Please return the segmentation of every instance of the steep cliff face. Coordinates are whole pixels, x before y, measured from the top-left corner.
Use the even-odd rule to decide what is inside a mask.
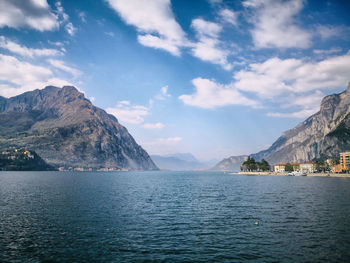
[[[55,166],[66,166],[92,168],[121,168],[143,170],[158,169],[150,157],[135,141],[126,128],[119,124],[116,118],[91,104],[76,88],[68,86],[61,88],[49,86],[44,89],[27,92],[21,95],[7,99],[0,96],[0,148],[5,149],[12,147],[24,147],[34,150],[48,163]]]
[[[347,90],[339,94],[335,94],[325,97],[321,103],[320,111],[310,117],[296,127],[283,133],[281,137],[268,149],[252,155],[252,157],[258,160],[265,159],[271,163],[286,162],[294,162],[307,161],[316,158],[334,157],[339,155],[340,152],[350,149],[350,83]]]
[[[241,164],[246,160],[248,156],[244,155],[240,156],[232,156],[221,161],[212,168],[211,169],[211,170],[222,171],[239,171],[240,169]]]

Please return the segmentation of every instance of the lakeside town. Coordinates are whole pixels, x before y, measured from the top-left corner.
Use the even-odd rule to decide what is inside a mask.
[[[287,175],[318,176],[339,176],[350,177],[350,151],[346,151],[339,154],[339,159],[335,158],[329,158],[323,161],[292,162],[284,163],[276,163],[272,168],[264,158],[261,162],[257,162],[249,156],[247,160],[243,162],[240,168],[242,174],[249,174],[272,175]]]

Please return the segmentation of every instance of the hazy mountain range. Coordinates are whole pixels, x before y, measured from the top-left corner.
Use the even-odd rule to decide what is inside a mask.
[[[171,154],[162,156],[158,155],[151,155],[151,158],[160,169],[169,170],[179,171],[184,170],[198,170],[207,169],[213,166],[217,161],[217,160],[208,161],[206,162],[202,162],[196,159],[192,154],[188,153],[178,153],[176,154]]]
[[[275,164],[281,162],[297,162],[308,161],[316,159],[325,159],[331,157],[339,158],[339,153],[350,149],[350,82],[346,90],[338,94],[329,95],[323,98],[319,111],[311,116],[294,128],[285,132],[267,149],[251,155],[256,160],[266,159],[270,164]],[[221,162],[214,167],[219,170],[226,170],[238,160],[240,156],[236,157],[231,157]]]
[[[47,163],[56,167],[108,168],[146,170],[158,169],[144,149],[136,143],[125,127],[121,125],[115,117],[96,107],[75,88],[70,86],[60,88],[49,86],[42,90],[35,90],[7,99],[0,96],[0,149],[6,149],[14,147],[31,149],[40,155]]]

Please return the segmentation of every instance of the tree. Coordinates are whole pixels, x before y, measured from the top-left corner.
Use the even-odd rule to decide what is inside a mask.
[[[247,160],[242,163],[242,168],[247,170],[250,171],[256,171],[257,169],[257,164],[254,158],[253,158],[249,156],[248,156]]]
[[[258,166],[260,170],[264,171],[268,171],[270,170],[270,166],[268,162],[264,159],[263,158],[259,164],[258,162]]]
[[[285,171],[288,172],[293,172],[294,170],[293,166],[289,163],[288,162],[285,166]]]
[[[336,165],[340,163],[339,159],[333,158],[331,158],[330,161],[330,166],[332,166]]]

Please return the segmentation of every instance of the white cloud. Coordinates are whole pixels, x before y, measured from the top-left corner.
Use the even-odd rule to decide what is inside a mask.
[[[75,77],[81,76],[82,72],[72,67],[66,65],[64,61],[55,59],[48,59],[47,61],[54,67],[64,71],[68,73],[69,73]]]
[[[108,31],[110,32],[105,32],[105,34],[111,37],[114,37],[115,36],[114,32]]]
[[[326,39],[344,36],[349,34],[350,29],[343,26],[324,25],[318,25],[316,28],[316,34],[318,34],[322,39]]]
[[[296,112],[288,113],[267,113],[267,116],[273,117],[288,118],[301,118],[303,119],[308,117],[312,115],[318,111],[319,109],[320,108],[316,108],[314,109],[304,109]]]
[[[142,147],[144,147],[149,153],[154,154],[164,155],[165,154],[175,153],[179,151],[181,149],[177,149],[177,148],[182,141],[184,139],[180,137],[168,137],[166,138],[158,138],[152,141],[150,141],[142,143]]]
[[[219,40],[219,35],[222,29],[221,25],[203,20],[203,19],[198,18],[193,20],[191,26],[196,32],[197,37],[199,41],[192,44],[192,55],[204,61],[207,61],[212,63],[221,65],[224,69],[229,70],[232,68],[232,65],[228,63],[227,59],[229,52],[219,46],[222,44]]]
[[[272,98],[277,97],[286,92],[295,93],[302,93],[316,90],[327,89],[333,89],[345,87],[349,80],[350,64],[350,51],[346,54],[341,56],[336,56],[322,60],[318,62],[311,62],[298,59],[287,59],[283,60],[275,57],[267,60],[262,63],[258,63],[250,64],[248,70],[241,70],[234,75],[235,82],[234,85],[237,89],[244,91],[254,92],[262,98]]]
[[[254,63],[249,65],[247,69],[235,73],[233,81],[226,85],[218,84],[212,80],[197,78],[192,81],[196,89],[194,93],[190,95],[182,95],[178,98],[188,105],[210,109],[230,105],[244,105],[257,108],[263,104],[272,102],[282,108],[293,108],[297,112],[288,113],[272,112],[268,113],[269,116],[282,117],[295,117],[302,118],[318,111],[320,102],[325,94],[320,90],[328,90],[345,88],[350,79],[350,52],[344,55],[331,57],[320,61],[311,62],[300,59],[286,59],[272,58],[260,63]],[[259,101],[244,96],[241,92],[250,93],[259,98]]]
[[[60,48],[64,47],[64,43],[62,42],[56,41],[56,42],[48,40],[48,43],[52,45],[54,45],[58,47],[62,47]]]
[[[190,95],[182,95],[178,98],[183,101],[185,104],[202,108],[211,109],[224,106],[231,105],[244,105],[254,107],[259,107],[259,103],[253,100],[249,99],[244,96],[236,89],[231,85],[225,85],[219,84],[211,80],[207,79],[199,78],[195,78],[192,82],[196,89],[195,93]]]
[[[77,30],[77,28],[73,26],[74,25],[70,22],[66,24],[65,27],[66,30],[69,35],[74,36]]]
[[[283,117],[295,117],[302,118],[318,111],[320,102],[324,95],[320,90],[328,90],[344,88],[350,79],[349,73],[350,71],[350,51],[346,54],[329,58],[316,62],[305,61],[300,59],[287,59],[271,58],[262,63],[249,64],[249,69],[237,72],[234,76],[235,80],[232,85],[239,90],[256,94],[263,100],[269,100],[282,105],[282,107],[296,107],[301,109],[296,112],[288,113],[269,113],[268,116]]]
[[[168,93],[168,86],[164,86],[160,89],[160,93],[155,96],[155,99],[162,100],[166,100],[164,99],[168,98],[172,96]]]
[[[66,31],[69,35],[74,36],[77,30],[77,28],[70,22],[69,21],[69,16],[68,14],[64,12],[64,9],[61,2],[59,1],[58,0],[55,4],[55,5],[57,9],[57,13],[60,18],[59,24],[60,23],[62,26],[63,24]]]
[[[330,54],[342,52],[342,49],[340,48],[333,48],[329,49],[321,50],[323,49],[317,49],[313,50],[314,55],[315,54],[328,55]]]
[[[106,0],[109,4],[111,8],[115,10],[127,24],[135,26],[139,33],[138,38],[139,42],[143,45],[159,49],[162,49],[167,51],[174,55],[180,55],[180,48],[187,45],[186,36],[180,25],[176,21],[171,8],[170,0],[156,0],[152,1],[138,0],[130,0],[126,1],[122,0]]]
[[[238,13],[230,10],[228,9],[221,9],[219,12],[220,17],[221,17],[224,22],[230,24],[234,26],[238,26]]]
[[[303,109],[293,112],[282,113],[280,112],[273,112],[267,113],[267,116],[276,117],[287,118],[285,117],[298,118],[304,118],[308,117],[320,110],[320,104],[325,95],[325,94],[320,91],[316,91],[308,95],[306,94],[298,95],[300,94],[294,95],[296,94],[290,94],[280,101],[285,103],[285,104],[281,106],[285,108],[297,106],[298,108],[302,108]]]
[[[58,29],[59,25],[58,18],[52,11],[46,0],[33,0],[29,1],[15,0],[0,0],[0,28],[5,27],[9,27],[17,29],[27,27],[35,29],[41,31],[54,30]]]
[[[60,51],[55,49],[45,49],[47,48],[41,49],[35,49],[26,47],[18,44],[8,39],[3,36],[0,36],[0,47],[9,51],[16,54],[20,55],[24,57],[29,57],[31,58],[41,56],[55,56],[62,55],[64,54]]]
[[[277,0],[247,0],[243,2],[244,6],[253,10],[253,13],[251,17],[254,27],[251,32],[255,46],[261,48],[308,48],[311,44],[311,35],[306,31],[297,25],[294,18],[300,11],[303,7],[303,0],[291,0],[287,1]]]
[[[84,23],[88,22],[86,20],[86,13],[82,11],[80,13],[79,11],[79,15],[78,13],[79,17],[83,23]]]
[[[147,129],[162,129],[166,126],[162,123],[158,122],[159,123],[145,123],[140,127]]]
[[[119,101],[117,105],[113,108],[107,108],[106,111],[110,114],[114,115],[119,121],[127,123],[136,124],[140,124],[144,122],[144,116],[145,116],[149,114],[149,110],[147,107],[138,105],[133,105],[128,101]]]
[[[53,73],[49,68],[41,66],[34,65],[30,63],[23,61],[11,56],[0,54],[0,82],[2,82],[0,89],[0,95],[5,97],[9,97],[17,95],[22,93],[28,91],[36,89],[41,89],[48,85],[62,86],[67,85],[73,85],[73,84],[65,80],[55,77]]]
[[[208,0],[210,4],[215,5],[223,3],[222,2],[222,0]]]

